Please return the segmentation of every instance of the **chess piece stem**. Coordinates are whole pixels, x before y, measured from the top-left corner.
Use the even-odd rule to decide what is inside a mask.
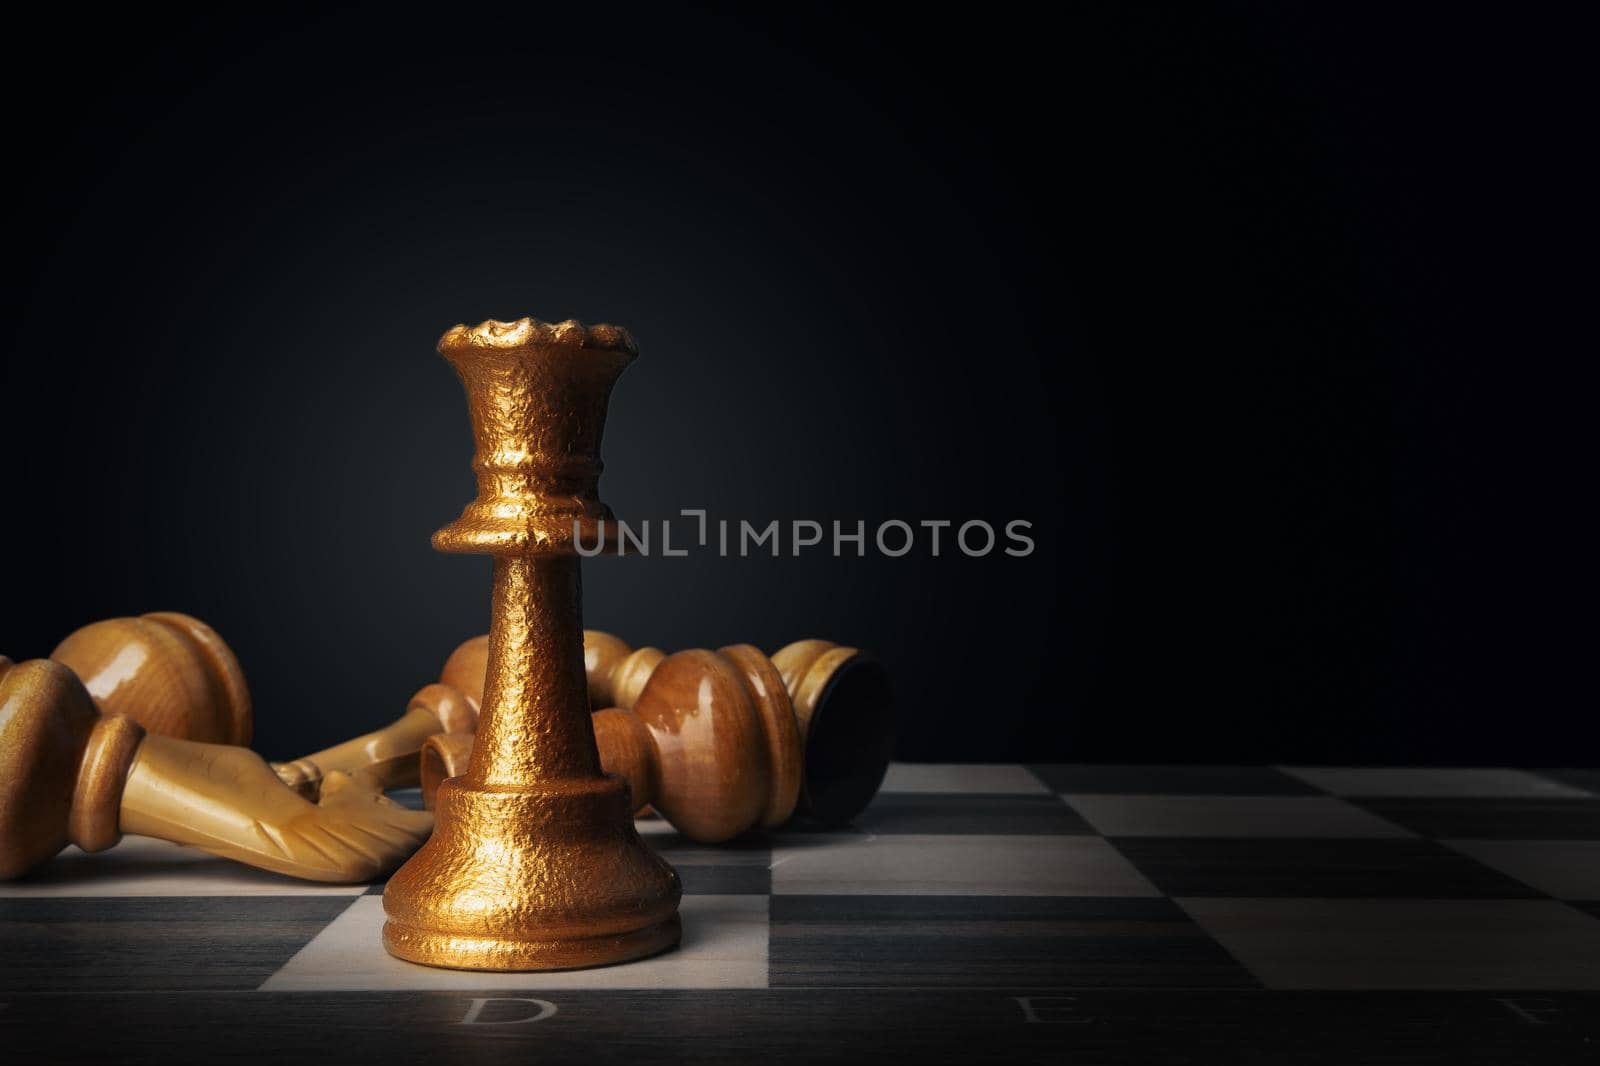
[[[610,513],[597,497],[600,440],[610,389],[635,352],[621,329],[522,320],[451,329],[438,345],[464,382],[476,445],[479,495],[457,521],[434,535],[435,548],[495,556],[483,699],[474,748],[465,773],[441,785],[436,796],[436,830],[428,842],[386,886],[384,944],[392,954],[410,961],[465,969],[542,970],[598,966],[651,955],[678,943],[680,883],[671,868],[643,845],[633,828],[626,784],[602,774],[588,713],[582,644],[580,563],[574,543],[607,543],[600,532]]]
[[[653,646],[635,650],[615,636],[603,631],[587,629],[583,631],[584,664],[588,702],[593,710],[613,707],[632,708],[654,669],[665,657],[665,653]],[[440,682],[457,689],[475,702],[481,699],[487,665],[488,635],[481,635],[464,641],[452,652],[440,674]]]
[[[71,843],[91,852],[114,846],[124,833],[157,837],[289,876],[329,882],[363,881],[386,873],[412,852],[428,834],[432,817],[391,804],[371,780],[338,775],[325,782],[321,804],[311,804],[283,785],[260,757],[241,747],[188,741],[149,733],[128,716],[102,715],[78,677],[64,665],[47,659],[13,665],[0,660],[0,878],[18,877]]]

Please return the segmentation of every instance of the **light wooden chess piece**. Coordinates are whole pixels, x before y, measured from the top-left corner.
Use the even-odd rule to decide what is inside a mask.
[[[260,868],[310,880],[344,882],[368,880],[392,870],[427,837],[432,817],[391,804],[373,782],[340,774],[325,780],[320,804],[311,804],[286,787],[259,756],[239,746],[201,743],[151,733],[127,715],[103,715],[76,674],[61,662],[38,660],[16,664],[0,656],[0,878],[18,877],[72,843],[91,853],[111,847],[126,833],[173,841]]]
[[[78,629],[60,643],[50,657],[74,670],[103,714],[126,716],[152,733],[210,743],[249,745],[254,718],[249,690],[236,656],[217,632],[199,619],[173,611],[97,621]],[[416,692],[402,717],[384,728],[292,762],[270,764],[282,781],[315,802],[322,777],[333,771],[368,774],[385,789],[417,785],[417,754],[428,735],[475,729],[477,697],[469,704],[453,689],[431,684]]]
[[[787,701],[771,696],[772,705],[786,701],[798,731],[803,761],[795,812],[831,825],[846,823],[867,806],[881,784],[892,754],[894,726],[891,691],[886,673],[875,655],[815,638],[788,644],[770,656]],[[675,659],[650,646],[635,650],[610,634],[594,633],[586,642],[586,664],[591,693],[598,699],[596,706],[640,710],[640,704],[663,663]],[[662,716],[653,700],[649,713],[639,713],[655,734],[672,727],[673,715]],[[758,676],[748,659],[762,653],[746,645],[738,657],[740,668],[753,686]],[[667,703],[687,706],[683,697],[671,697]],[[694,756],[706,766],[708,755]]]
[[[542,970],[598,966],[652,955],[679,943],[681,886],[674,870],[644,845],[634,830],[626,783],[602,773],[589,716],[583,669],[580,564],[575,545],[603,543],[610,512],[597,497],[601,436],[611,388],[636,353],[625,330],[567,322],[552,326],[527,318],[513,323],[491,322],[448,330],[438,346],[464,382],[475,441],[479,497],[432,540],[438,550],[492,554],[493,582],[487,673],[474,750],[465,773],[440,785],[436,799],[436,830],[427,844],[395,874],[386,887],[384,942],[389,952],[408,961],[467,969]]]
[[[427,684],[412,697],[404,714],[390,725],[290,762],[270,764],[281,780],[307,798],[316,798],[323,778],[334,772],[353,773],[363,771],[372,775],[385,790],[418,785],[418,753],[429,736],[442,733],[464,733],[470,735],[476,729],[481,692],[481,679],[478,696],[469,699],[455,688],[445,684]]]
[[[666,655],[653,647],[634,650],[609,633],[585,632],[587,679],[592,701],[616,701],[617,707],[598,711],[592,716],[603,767],[629,780],[635,805],[651,805],[688,838],[707,843],[722,842],[750,829],[781,826],[796,810],[831,825],[850,821],[874,796],[889,762],[893,738],[888,678],[875,658],[857,650],[814,639],[788,645],[769,659],[749,644]],[[460,772],[473,744],[469,734],[433,736],[424,747],[419,767],[425,802],[440,782]],[[441,679],[458,685],[469,702],[478,698],[484,645],[482,637],[465,642],[453,654]]]
[[[175,612],[155,612],[136,617],[122,617],[95,622],[72,632],[49,656],[74,671],[102,713],[127,717],[152,733],[210,743],[248,745],[252,734],[252,705],[242,670],[232,651],[212,628],[192,616]]]

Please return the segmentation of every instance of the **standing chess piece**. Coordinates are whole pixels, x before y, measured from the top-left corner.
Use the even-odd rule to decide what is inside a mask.
[[[636,355],[631,340],[620,328],[524,320],[451,329],[438,349],[454,365],[466,389],[475,443],[479,495],[458,520],[433,536],[436,549],[493,555],[492,611],[486,682],[474,749],[466,772],[439,787],[433,838],[389,881],[384,899],[386,948],[401,959],[433,965],[482,970],[548,970],[596,966],[648,956],[678,944],[680,885],[676,873],[642,843],[633,827],[626,782],[602,773],[589,715],[583,667],[579,536],[586,546],[604,542],[609,510],[598,500],[599,452],[606,408],[615,380]]]
[[[590,631],[584,635],[590,654],[589,684],[602,697],[629,690],[614,681],[638,676],[633,665],[614,672],[607,665],[649,662],[648,678],[629,708],[597,710],[592,719],[603,767],[628,779],[635,805],[649,804],[689,839],[714,844],[755,828],[771,829],[787,821],[804,795],[804,813],[829,824],[845,823],[866,805],[882,780],[891,752],[888,679],[875,659],[857,650],[815,640],[792,643],[770,659],[749,644],[664,655],[651,649],[643,659],[615,637]],[[471,735],[455,734],[431,737],[422,750],[419,768],[425,803],[439,783],[460,772],[473,745]],[[450,661],[472,663],[480,640],[464,643]],[[471,670],[451,675],[462,685],[473,685]],[[477,692],[470,687],[462,693],[470,702]]]
[[[432,817],[390,803],[372,782],[339,774],[325,781],[320,804],[313,805],[286,788],[260,757],[239,746],[200,743],[152,733],[124,714],[103,715],[74,671],[53,660],[13,663],[0,656],[0,880],[21,875],[72,843],[90,853],[112,847],[125,832],[190,845],[206,852],[293,877],[330,882],[361,882],[387,873],[415,850],[431,829]]]
[[[231,649],[212,628],[194,617],[176,612],[158,612],[137,616],[98,621],[72,632],[49,656],[74,671],[102,713],[127,717],[152,733],[209,743],[248,745],[252,732],[252,706],[243,673]]]

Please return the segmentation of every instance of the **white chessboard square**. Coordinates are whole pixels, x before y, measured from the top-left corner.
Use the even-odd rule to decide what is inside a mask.
[[[1278,767],[1284,772],[1334,795],[1351,797],[1420,798],[1591,798],[1591,792],[1522,770],[1497,768],[1327,767]]]
[[[144,837],[127,836],[112,849],[90,854],[72,846],[20,881],[0,882],[0,898],[133,897],[198,896],[357,896],[366,891],[368,884],[329,884],[300,880],[250,867],[185,846]]]
[[[1048,794],[1050,789],[1024,766],[1013,764],[892,763],[879,790],[892,793],[991,794]]]
[[[388,955],[381,942],[385,919],[381,896],[361,896],[262,985],[261,991],[307,991],[681,989],[767,988],[768,898],[763,895],[685,895],[680,906],[684,937],[679,948],[644,960],[594,969],[540,973],[491,973],[442,969],[405,962]]]
[[[1150,897],[1162,894],[1124,857],[1100,837],[1076,835],[1004,835],[835,834],[781,837],[773,848],[772,893],[796,895],[910,895]]]
[[[1087,795],[1069,794],[1062,798],[1099,833],[1113,837],[1304,838],[1389,838],[1414,836],[1408,830],[1342,800],[1328,796],[1269,795],[1264,796],[1097,794]]]
[[[1600,921],[1559,901],[1539,900],[1230,898],[1179,898],[1175,901],[1209,934],[1271,990],[1600,990]]]
[[[634,823],[636,831],[643,837],[655,837],[675,834],[676,831],[673,826],[658,814],[651,813],[646,815],[636,817]]]
[[[1531,840],[1447,840],[1442,843],[1537,890],[1559,899],[1578,901],[1600,901],[1600,841]]]

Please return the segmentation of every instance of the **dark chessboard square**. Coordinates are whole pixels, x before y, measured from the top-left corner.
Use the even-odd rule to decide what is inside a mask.
[[[1563,768],[1565,769],[1540,769],[1533,772],[1556,782],[1582,789],[1600,795],[1600,769]]]
[[[1412,839],[1303,839],[1143,838],[1117,838],[1110,842],[1148,879],[1168,896],[1286,897],[1487,898],[1518,899],[1541,895],[1526,885],[1433,841]]]
[[[412,810],[420,811],[425,809],[420,788],[391,789],[387,794],[389,799],[398,804]]]
[[[1118,765],[1079,764],[1038,764],[1028,766],[1032,772],[1058,793],[1099,794],[1316,795],[1324,794],[1307,783],[1271,767],[1248,766]]]
[[[1572,901],[1600,901],[1600,841],[1570,840],[1493,840],[1446,840],[1441,842],[1485,865],[1500,871],[1556,899]]]
[[[678,873],[685,893],[693,895],[766,895],[772,891],[771,867],[772,855],[770,838],[763,834],[753,833],[714,845],[698,843],[683,836],[658,818],[640,820],[641,838],[658,854],[671,863]]]
[[[1497,767],[1332,766],[1282,766],[1285,772],[1333,795],[1342,797],[1481,798],[1588,798],[1585,791],[1525,770]]]
[[[984,794],[880,793],[854,824],[858,830],[881,834],[1040,835],[1047,834],[1093,835],[1094,830],[1056,795]]]
[[[1168,899],[1027,897],[795,895],[772,897],[768,955],[771,986],[1019,988],[1120,987],[1258,987],[1255,979]]]
[[[1448,839],[1600,840],[1600,799],[1527,797],[1465,798],[1406,797],[1402,798],[1364,798],[1351,800],[1374,813],[1423,836]]]
[[[1545,899],[1229,898],[1188,897],[1176,902],[1272,990],[1465,990],[1525,993],[1537,990],[1600,990],[1600,922],[1560,902]],[[1452,1061],[1527,1061],[1520,1055],[1510,1060],[1457,1056]],[[1386,1062],[1417,1061],[1405,1055],[1384,1058]]]
[[[771,893],[771,870],[765,866],[696,864],[676,864],[675,868],[680,878],[684,893],[696,895],[765,895]]]
[[[350,896],[259,896],[255,897],[45,898],[0,898],[0,992],[7,994],[47,992],[91,993],[114,987],[147,991],[255,989],[353,903]]]

